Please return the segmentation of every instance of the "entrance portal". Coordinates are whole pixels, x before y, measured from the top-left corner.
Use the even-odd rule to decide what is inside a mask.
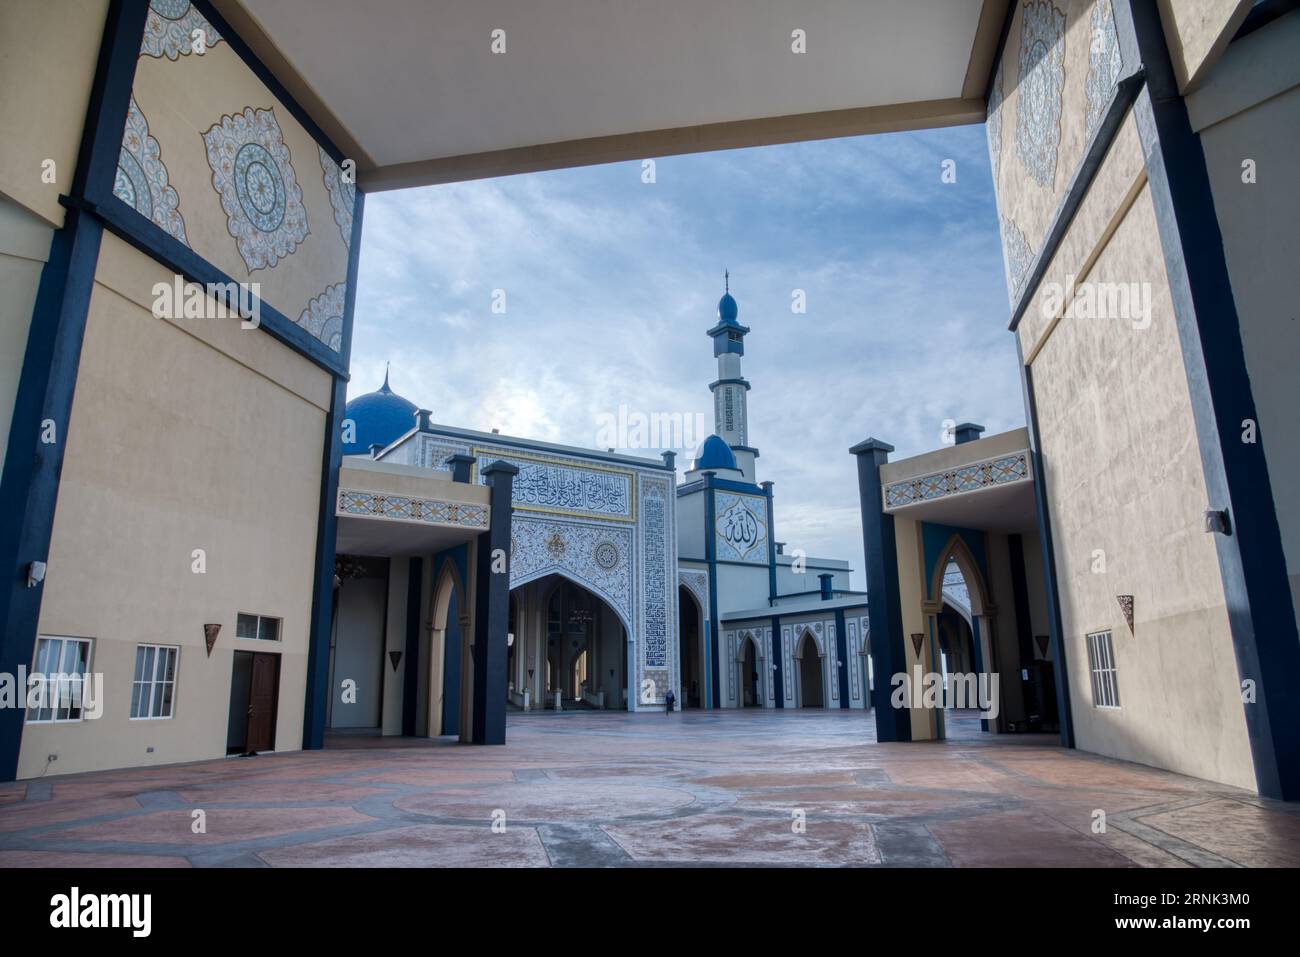
[[[805,631],[796,654],[799,662],[798,670],[800,693],[800,706],[808,708],[824,708],[824,695],[821,657],[814,639],[810,632]]]
[[[514,616],[512,653],[508,675],[510,704],[522,709],[575,709],[618,710],[627,709],[627,632],[616,612],[594,592],[557,573],[513,589]]]

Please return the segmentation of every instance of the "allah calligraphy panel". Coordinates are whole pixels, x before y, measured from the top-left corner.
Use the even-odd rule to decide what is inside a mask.
[[[768,537],[766,515],[766,501],[765,497],[718,492],[715,501],[715,512],[716,552],[719,560],[725,560],[766,564],[768,559],[767,550]]]

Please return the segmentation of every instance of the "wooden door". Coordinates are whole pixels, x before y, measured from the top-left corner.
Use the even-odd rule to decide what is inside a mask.
[[[274,734],[278,685],[279,655],[258,653],[253,656],[246,750],[250,752],[270,751],[274,749]]]

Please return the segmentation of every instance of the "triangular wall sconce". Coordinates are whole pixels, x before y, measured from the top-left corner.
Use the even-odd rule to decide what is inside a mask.
[[[1049,640],[1049,636],[1045,635],[1036,635],[1035,639],[1039,652],[1042,657],[1046,658],[1048,653]]]
[[[222,626],[220,623],[204,624],[205,637],[207,656],[210,657],[212,651]]]
[[[393,670],[396,671],[402,656],[403,652],[399,650],[389,651],[389,655]]]
[[[910,637],[914,648],[915,654],[919,657],[921,654],[922,645],[924,640],[924,633],[912,633]]]
[[[1118,595],[1117,600],[1131,633],[1134,634],[1134,596],[1130,595]]]

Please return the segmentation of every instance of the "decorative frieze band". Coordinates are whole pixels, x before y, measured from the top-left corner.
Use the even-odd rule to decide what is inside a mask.
[[[890,484],[883,489],[885,509],[891,509],[980,490],[989,487],[1031,480],[1028,449],[994,458]]]
[[[489,511],[488,506],[461,502],[434,500],[339,488],[337,513],[341,515],[355,515],[429,524],[460,526],[474,528],[487,528],[489,524]]]

